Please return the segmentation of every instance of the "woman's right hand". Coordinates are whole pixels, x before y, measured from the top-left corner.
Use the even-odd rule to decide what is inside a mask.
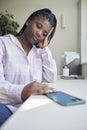
[[[48,45],[48,39],[54,28],[52,27],[51,29],[45,38],[42,42],[38,44],[41,49],[42,47],[42,49]]]
[[[43,84],[35,81],[25,86],[22,92],[21,97],[24,102],[28,97],[30,97],[32,95],[39,95],[46,94],[50,92],[56,92],[58,91],[54,88],[48,87],[48,85],[47,84]]]

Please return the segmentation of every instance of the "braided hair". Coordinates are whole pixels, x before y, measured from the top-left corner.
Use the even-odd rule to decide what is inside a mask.
[[[45,9],[41,9],[36,11],[32,13],[26,21],[19,33],[16,35],[20,35],[18,36],[22,35],[26,28],[26,23],[28,20],[32,20],[36,18],[36,17],[40,18],[44,18],[44,19],[48,20],[49,24],[50,22],[51,27],[53,27],[53,30],[49,37],[49,43],[52,38],[54,34],[56,29],[57,21],[55,15],[51,12],[52,11],[47,8],[43,8]]]

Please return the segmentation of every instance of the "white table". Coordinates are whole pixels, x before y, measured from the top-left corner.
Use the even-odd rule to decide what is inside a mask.
[[[39,96],[33,96],[28,99],[14,115],[1,127],[1,130],[87,130],[87,103],[86,104],[79,105],[73,106],[62,106],[52,101],[45,96],[43,95]],[[75,96],[85,99],[86,101],[87,102],[87,79],[83,80],[76,80],[78,79],[72,80],[66,80],[58,78],[57,82],[55,83],[49,84],[50,86],[55,87],[64,92],[66,92]]]

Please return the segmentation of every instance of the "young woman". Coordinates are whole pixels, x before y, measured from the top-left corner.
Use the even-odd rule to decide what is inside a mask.
[[[52,56],[51,52],[48,46],[48,45],[54,34],[56,28],[57,22],[55,15],[48,9],[40,9],[42,10],[38,10],[31,14],[27,20],[19,33],[15,36],[14,36],[10,34],[3,36],[0,37],[0,125],[2,125],[18,108],[26,99],[32,95],[45,94],[49,92],[56,92],[57,90],[48,86],[49,85],[41,83],[44,81],[44,80],[48,82],[53,82],[56,80],[57,76],[57,69],[55,61]]]

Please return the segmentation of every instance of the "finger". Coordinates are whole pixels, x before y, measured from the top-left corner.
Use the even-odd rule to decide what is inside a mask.
[[[50,93],[53,92],[57,92],[59,91],[55,88],[51,88],[47,91]]]
[[[40,89],[42,90],[38,90],[37,94],[40,95],[47,94],[48,92],[48,90],[46,89]]]
[[[54,92],[58,92],[58,89],[54,88],[51,90]]]
[[[43,87],[42,89],[46,89],[50,88],[48,86],[48,84],[42,84],[42,88]]]
[[[55,27],[52,27],[48,34],[46,38],[48,39],[48,38],[52,32],[54,28]]]
[[[44,47],[44,39],[42,42],[38,43],[39,47],[43,49]]]

